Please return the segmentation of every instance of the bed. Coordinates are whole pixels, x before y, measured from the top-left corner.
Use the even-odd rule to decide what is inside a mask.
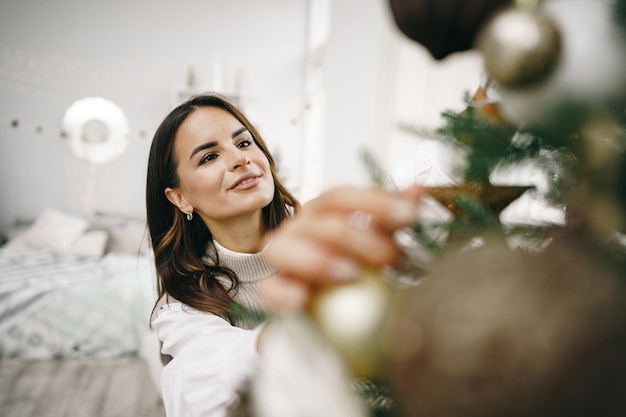
[[[37,410],[36,404],[47,391],[50,402],[66,398],[63,414],[74,415],[88,404],[98,404],[94,412],[79,415],[106,415],[105,409],[116,410],[114,415],[140,415],[144,409],[150,415],[160,415],[158,388],[158,353],[148,321],[155,296],[153,266],[151,262],[144,221],[123,216],[99,215],[87,219],[48,208],[31,222],[21,222],[6,233],[7,241],[0,249],[0,400],[0,415],[29,415],[26,410]],[[97,392],[90,392],[90,400],[85,402],[85,384],[102,378],[107,376]],[[52,382],[62,373],[66,379],[62,385]],[[127,411],[120,410],[120,404],[127,404]],[[67,401],[68,396],[84,400]],[[127,389],[116,388],[118,384],[126,385]],[[53,409],[53,404],[47,403],[46,409]],[[77,409],[68,409],[72,403]],[[33,396],[38,389],[42,394]]]

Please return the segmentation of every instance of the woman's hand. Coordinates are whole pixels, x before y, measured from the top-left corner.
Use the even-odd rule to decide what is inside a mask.
[[[399,253],[392,236],[396,229],[410,225],[415,221],[417,203],[424,191],[419,187],[411,188],[400,194],[377,189],[352,186],[335,187],[305,204],[296,216],[286,221],[271,234],[271,242],[266,249],[266,253],[279,270],[279,278],[264,288],[264,294],[270,303],[279,309],[303,306],[307,301],[312,288],[321,285],[335,284],[356,279],[364,266],[378,268],[393,264]]]

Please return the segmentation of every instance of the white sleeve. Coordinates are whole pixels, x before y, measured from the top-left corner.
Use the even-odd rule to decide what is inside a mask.
[[[174,357],[163,369],[161,382],[163,399],[168,417],[210,417],[227,416],[229,407],[239,400],[238,391],[246,380],[252,376],[258,365],[258,355],[256,346],[259,330],[247,330],[233,326],[223,319],[213,314],[204,313],[179,303],[173,303],[161,308],[153,322],[157,335],[163,344],[161,352]]]

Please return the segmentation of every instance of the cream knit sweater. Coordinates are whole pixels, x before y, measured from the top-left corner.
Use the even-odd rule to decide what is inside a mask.
[[[250,309],[265,311],[270,310],[262,295],[260,289],[261,285],[265,280],[273,278],[277,273],[276,269],[270,262],[263,251],[253,254],[249,254],[234,252],[221,246],[219,243],[215,242],[217,252],[220,265],[229,268],[237,275],[240,283],[238,292],[234,297],[235,301]],[[215,257],[209,254],[202,259],[208,263],[214,263]],[[236,323],[245,328],[251,327],[243,323]],[[225,281],[224,285],[229,285]]]

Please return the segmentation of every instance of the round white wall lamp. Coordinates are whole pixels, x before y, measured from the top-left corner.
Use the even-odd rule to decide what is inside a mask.
[[[126,149],[130,133],[129,123],[122,109],[110,101],[100,97],[89,97],[74,102],[65,112],[62,123],[62,130],[74,155],[80,159],[95,164],[102,164],[110,161],[120,156]]]

